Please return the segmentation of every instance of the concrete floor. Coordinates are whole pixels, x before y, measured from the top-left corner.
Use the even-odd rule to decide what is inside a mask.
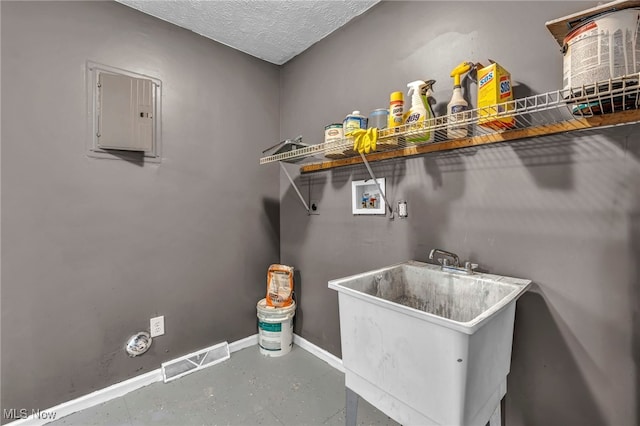
[[[271,358],[261,355],[255,346],[233,353],[229,360],[166,384],[159,382],[110,401],[49,423],[54,426],[71,425],[177,425],[330,425],[343,426],[345,422],[345,399],[344,374],[306,351],[294,345],[292,351],[283,357]],[[358,409],[358,425],[396,425],[398,424],[360,398]]]

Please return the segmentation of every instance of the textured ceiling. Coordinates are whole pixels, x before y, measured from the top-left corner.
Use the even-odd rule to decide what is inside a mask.
[[[280,65],[291,59],[368,9],[381,0],[345,0],[322,1],[300,0],[277,1],[271,0],[236,0],[232,1],[176,0],[171,1],[157,0],[115,0],[121,3],[214,40],[261,59]]]

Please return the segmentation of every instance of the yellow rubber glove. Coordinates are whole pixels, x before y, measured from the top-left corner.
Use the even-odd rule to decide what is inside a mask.
[[[367,131],[364,129],[356,129],[349,132],[344,136],[351,137],[354,139],[354,143],[353,150],[359,152],[363,152],[364,148],[363,142],[363,138]]]
[[[356,134],[356,139],[354,143],[354,150],[360,153],[365,151],[364,150],[364,146],[366,134],[366,130],[361,130]]]
[[[356,129],[346,134],[346,136],[354,138],[354,146],[353,148],[355,152],[368,154],[368,153],[376,150],[378,135],[378,128],[370,128],[366,130],[364,129]]]
[[[372,152],[376,150],[377,145],[378,133],[378,128],[375,127],[373,128],[368,129],[367,134],[370,140],[370,148]]]
[[[370,142],[369,135],[368,131],[363,134],[361,138],[361,142],[359,146],[359,153],[369,153],[370,151]]]
[[[367,154],[370,152],[375,151],[377,143],[378,132],[378,128],[369,128],[366,132],[362,138],[362,143],[360,146],[361,150],[359,152],[363,152]]]

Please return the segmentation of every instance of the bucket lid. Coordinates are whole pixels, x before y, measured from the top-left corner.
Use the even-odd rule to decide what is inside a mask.
[[[607,10],[581,19],[581,22],[576,26],[570,29],[569,31],[563,39],[562,47],[563,47],[574,38],[586,31],[597,27],[597,23],[603,18],[615,15],[619,17],[625,15],[629,16],[630,13],[635,13],[636,18],[640,8],[630,8],[632,9],[614,10]],[[635,22],[633,22],[633,26],[635,27]]]
[[[279,307],[267,306],[266,298],[260,300],[257,304],[257,309],[261,314],[274,315],[286,315],[296,310],[296,303],[292,299],[292,304],[288,306],[284,307]]]

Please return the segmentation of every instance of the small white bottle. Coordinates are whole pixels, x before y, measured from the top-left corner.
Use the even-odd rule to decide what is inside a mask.
[[[454,88],[451,100],[447,106],[448,120],[449,122],[447,126],[447,137],[450,139],[463,138],[468,136],[468,123],[456,124],[457,121],[465,120],[467,117],[464,112],[469,110],[468,102],[464,99],[460,85],[456,85]]]

